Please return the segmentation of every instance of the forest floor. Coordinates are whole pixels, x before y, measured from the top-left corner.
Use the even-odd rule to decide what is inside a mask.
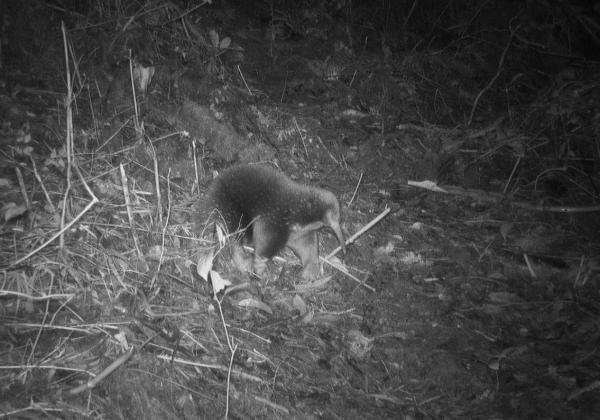
[[[490,90],[479,103],[473,68],[458,56],[414,51],[395,58],[386,49],[351,47],[346,32],[330,29],[326,37],[279,33],[287,27],[262,26],[240,7],[235,15],[216,6],[194,10],[206,20],[176,19],[172,4],[109,20],[70,13],[63,33],[57,10],[34,1],[27,19],[15,14],[18,45],[4,49],[0,84],[1,142],[0,188],[3,222],[0,240],[0,418],[112,418],[177,419],[215,418],[382,419],[593,419],[600,413],[599,323],[600,217],[583,183],[566,184],[568,168],[547,163],[547,144],[527,123],[514,124],[513,116],[541,122],[555,95],[498,112]],[[296,181],[332,190],[340,200],[346,238],[367,227],[348,247],[347,255],[330,257],[322,278],[310,283],[300,278],[298,260],[287,251],[270,263],[264,279],[249,278],[227,245],[214,256],[212,284],[198,275],[214,242],[192,229],[193,212],[216,172],[241,161],[271,162]],[[334,235],[320,232],[320,252],[323,260],[337,245]],[[215,277],[234,284],[228,291],[215,290]]]

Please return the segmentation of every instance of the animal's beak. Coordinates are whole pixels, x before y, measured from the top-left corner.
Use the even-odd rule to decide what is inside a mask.
[[[344,237],[341,229],[339,221],[330,220],[329,226],[333,231],[339,243],[341,248],[344,255],[346,254],[346,250]]]

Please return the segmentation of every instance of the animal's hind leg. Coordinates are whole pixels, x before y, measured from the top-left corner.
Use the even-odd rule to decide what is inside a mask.
[[[317,279],[320,275],[318,248],[318,244],[317,231],[312,231],[299,236],[294,236],[293,233],[287,244],[301,261],[303,266],[302,275],[303,278],[312,280]]]

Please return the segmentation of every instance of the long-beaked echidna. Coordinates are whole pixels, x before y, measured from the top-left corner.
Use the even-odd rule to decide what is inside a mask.
[[[323,227],[329,227],[335,234],[344,252],[345,244],[340,225],[340,205],[335,195],[330,191],[320,188],[301,184],[293,181],[280,171],[261,165],[242,164],[227,169],[217,176],[210,187],[204,205],[217,212],[225,223],[227,230],[231,232],[246,228],[246,235],[252,242],[255,248],[254,263],[254,271],[259,273],[264,269],[267,259],[271,259],[287,245],[303,263],[302,278],[314,279],[320,275],[319,264],[317,231]]]

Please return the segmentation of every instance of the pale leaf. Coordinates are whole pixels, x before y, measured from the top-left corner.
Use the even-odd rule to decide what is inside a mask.
[[[210,271],[210,276],[213,288],[213,291],[215,295],[226,288],[232,284],[229,280],[223,278],[218,272],[214,271]]]
[[[213,261],[214,257],[214,253],[212,248],[202,250],[199,254],[197,262],[197,274],[201,277],[206,281],[208,280],[208,275],[212,269]]]
[[[3,206],[0,210],[4,217],[4,220],[7,221],[20,216],[24,214],[28,209],[23,205],[16,205],[13,201]]]
[[[267,305],[261,301],[258,300],[254,298],[246,298],[248,299],[243,299],[238,302],[238,306],[248,308],[253,308],[261,310],[271,315],[272,313],[272,309]]]
[[[12,188],[13,184],[11,180],[7,178],[0,178],[0,187],[3,187]]]
[[[306,313],[307,311],[307,306],[303,299],[298,295],[295,295],[292,301],[292,304],[295,309],[298,310],[299,314],[302,315]]]
[[[158,261],[161,259],[162,251],[162,247],[158,245],[156,245],[151,247],[148,251],[146,255],[150,260]]]
[[[228,37],[226,37],[222,39],[219,45],[219,48],[222,49],[226,49],[230,46],[231,42],[231,39]]]

